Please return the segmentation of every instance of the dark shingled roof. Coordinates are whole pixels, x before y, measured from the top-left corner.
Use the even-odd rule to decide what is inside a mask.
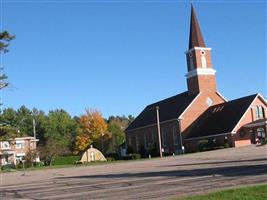
[[[199,117],[197,121],[195,126],[193,128],[189,133],[187,139],[214,135],[219,134],[227,133],[232,131],[239,121],[250,105],[257,95],[258,94],[253,94],[255,95],[252,95],[237,99],[231,101],[216,105],[212,106]]]
[[[126,130],[127,131],[138,128],[148,125],[154,124],[157,122],[156,113],[156,106],[159,106],[159,110],[160,122],[173,119],[178,118],[187,107],[193,100],[197,95],[188,95],[188,92],[184,92],[177,95],[163,100],[152,104],[147,106],[137,117],[128,127]]]
[[[198,21],[194,10],[193,6],[192,4],[191,11],[191,15],[190,30],[189,47],[189,49],[191,49],[195,47],[206,47],[204,40],[202,36],[202,35]]]

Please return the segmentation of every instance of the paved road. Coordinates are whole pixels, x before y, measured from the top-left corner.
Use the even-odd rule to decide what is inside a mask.
[[[247,147],[235,148],[193,154],[140,161],[132,161],[119,163],[90,166],[71,167],[71,168],[29,171],[24,174],[22,172],[6,173],[0,174],[0,199],[94,199],[171,199],[176,196],[180,197],[195,194],[203,194],[209,191],[218,190],[222,188],[237,187],[244,185],[249,185],[267,183],[267,146],[257,147],[253,146]]]

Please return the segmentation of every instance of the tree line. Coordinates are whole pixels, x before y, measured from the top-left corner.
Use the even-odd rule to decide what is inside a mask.
[[[100,150],[105,154],[119,154],[119,147],[125,142],[124,130],[133,120],[134,116],[111,116],[106,119],[103,117],[99,111],[92,109],[87,109],[83,115],[73,117],[66,111],[62,109],[57,109],[49,111],[47,114],[43,111],[35,108],[31,110],[25,106],[22,106],[16,110],[12,108],[3,109],[0,115],[1,128],[0,133],[0,140],[7,140],[15,137],[34,136],[34,127],[36,131],[36,138],[39,139],[38,145],[38,149],[41,159],[51,162],[57,155],[67,155],[80,154],[92,145]]]

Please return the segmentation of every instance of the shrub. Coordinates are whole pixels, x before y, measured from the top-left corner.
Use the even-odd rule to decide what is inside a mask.
[[[127,154],[133,154],[133,150],[132,146],[128,146],[127,149]]]
[[[140,148],[139,153],[143,159],[144,158],[147,157],[147,153],[145,148],[144,145],[140,145]]]
[[[106,158],[108,162],[115,161],[116,159],[112,157],[106,157]]]
[[[123,160],[131,160],[132,158],[132,154],[128,154],[128,155],[122,157]]]
[[[13,164],[7,164],[2,166],[1,165],[1,170],[9,170],[14,169],[17,167]]]
[[[107,153],[105,156],[106,158],[113,158],[113,160],[118,160],[119,158],[119,157],[118,153],[114,152],[109,152],[111,153]],[[108,160],[109,159],[107,159],[107,160]]]
[[[227,143],[225,143],[224,146],[224,148],[229,148],[229,144]]]
[[[140,159],[141,157],[141,155],[139,154],[132,154],[131,157],[132,155],[132,159]]]
[[[123,160],[130,160],[141,159],[141,155],[139,154],[129,154],[127,155],[122,157]]]
[[[147,151],[148,155],[152,155],[150,156],[155,157],[159,155],[159,151],[158,151],[156,143],[152,144],[149,144],[148,146],[148,150]]]
[[[23,167],[23,163],[21,162],[19,162],[16,166],[17,169],[22,169]]]

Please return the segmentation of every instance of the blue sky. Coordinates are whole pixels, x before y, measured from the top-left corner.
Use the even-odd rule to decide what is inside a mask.
[[[2,24],[3,28],[16,35],[16,39],[12,42],[9,53],[3,56],[3,63],[12,86],[3,92],[4,107],[19,108],[22,104],[30,108],[36,107],[45,111],[62,107],[72,115],[82,115],[85,108],[96,108],[102,112],[105,117],[112,115],[136,115],[148,104],[177,94],[186,90],[186,62],[184,53],[188,47],[190,11],[190,1],[39,1],[13,1],[3,0]],[[266,97],[266,2],[262,1],[193,1],[206,45],[212,48],[212,55],[213,65],[217,72],[217,83],[219,92],[229,100],[258,92]]]

